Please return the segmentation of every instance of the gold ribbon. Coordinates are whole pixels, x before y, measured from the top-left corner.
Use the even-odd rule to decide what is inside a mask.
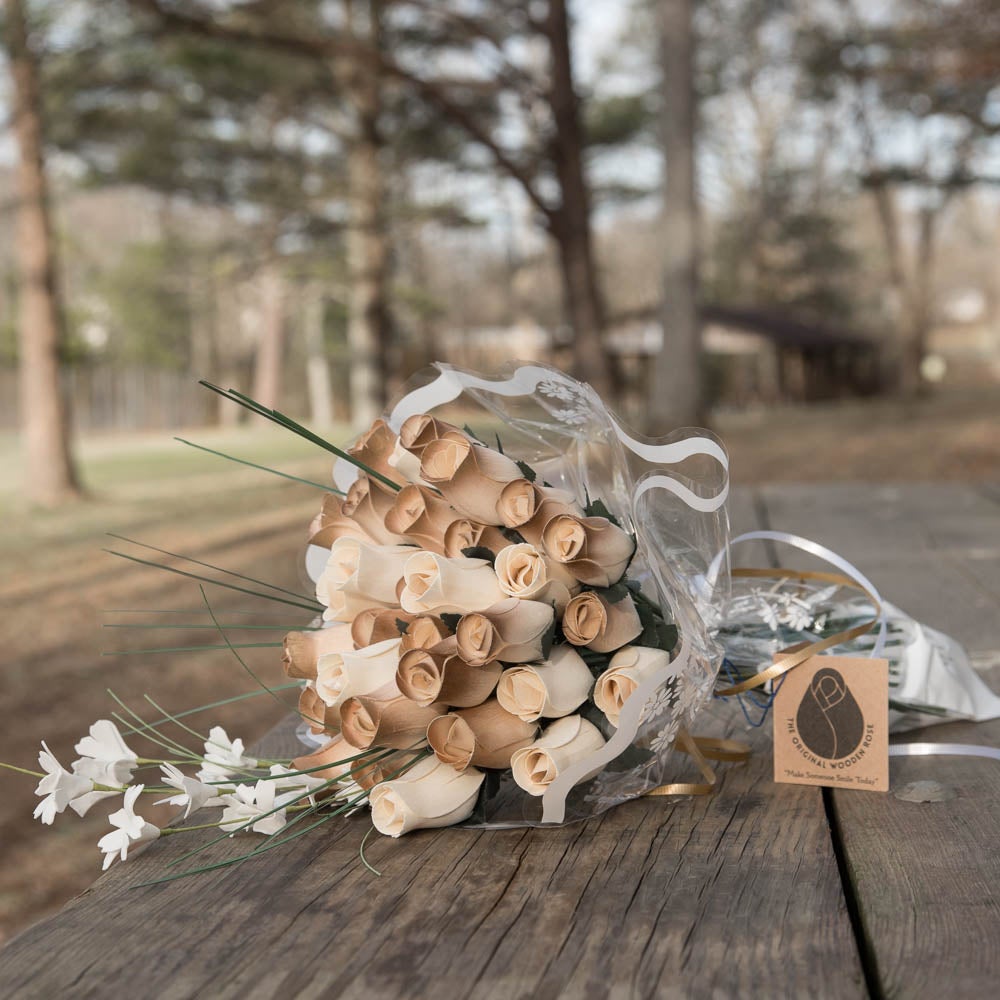
[[[730,575],[741,578],[778,578],[832,583],[860,590],[869,598],[875,609],[875,615],[871,620],[812,643],[804,642],[781,650],[771,666],[736,684],[715,691],[716,696],[723,697],[735,696],[783,675],[819,653],[867,633],[878,621],[881,611],[881,604],[868,589],[843,574],[819,571],[795,571],[778,568],[736,568]],[[752,751],[748,744],[741,741],[707,737],[693,737],[682,727],[675,738],[674,747],[694,758],[706,783],[674,783],[658,786],[646,792],[645,796],[708,795],[714,792],[716,776],[707,759],[734,762],[744,762],[750,758]]]
[[[730,697],[759,686],[788,672],[820,652],[865,634],[877,623],[881,612],[881,605],[871,592],[850,578],[838,573],[815,571],[794,571],[782,569],[763,569],[737,568],[732,571],[732,577],[751,578],[781,578],[832,583],[860,590],[869,598],[875,609],[875,615],[871,620],[812,643],[801,643],[781,651],[771,666],[738,683],[715,691],[718,697]]]

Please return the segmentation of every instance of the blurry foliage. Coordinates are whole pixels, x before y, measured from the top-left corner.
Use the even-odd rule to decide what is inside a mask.
[[[109,355],[116,360],[168,369],[184,370],[189,366],[192,312],[187,271],[190,265],[190,248],[178,240],[167,240],[133,246],[110,271],[103,275],[98,286],[107,317],[94,317],[96,322],[106,322],[109,328]]]

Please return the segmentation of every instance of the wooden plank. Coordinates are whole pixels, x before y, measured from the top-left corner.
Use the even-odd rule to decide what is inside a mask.
[[[849,874],[856,891],[859,910],[885,995],[920,1000],[948,994],[959,998],[996,995],[1000,933],[1000,855],[996,850],[997,831],[1000,827],[1000,762],[979,758],[927,757],[891,759],[889,795],[834,791],[832,795]],[[980,724],[950,723],[907,734],[896,741],[960,742],[1000,746],[999,720]],[[947,797],[945,801],[913,802],[899,798],[914,781],[933,781]],[[994,690],[1000,690],[1000,669],[986,676]]]
[[[157,886],[137,886],[168,871],[168,864],[193,845],[189,837],[163,838],[132,862],[115,867],[56,917],[29,930],[0,952],[0,981],[4,997],[105,996],[111,992],[166,997],[338,996],[368,998],[429,995],[441,990],[458,997],[565,996],[667,997],[798,996],[861,997],[866,991],[819,790],[772,783],[763,731],[749,733],[759,751],[747,765],[720,765],[720,788],[715,796],[675,801],[659,798],[630,802],[590,821],[556,830],[425,831],[397,840],[369,839],[367,858],[385,874],[377,879],[361,865],[357,850],[369,822],[362,816],[334,823],[246,865]],[[698,731],[747,737],[737,705],[712,704]],[[244,839],[214,846],[211,859],[237,856],[248,842]]]
[[[131,993],[169,997],[305,996],[386,997],[429,994],[440,983],[456,996],[583,995],[590,992],[627,996],[804,995],[822,981],[829,996],[861,997],[861,976],[823,813],[812,790],[771,784],[769,757],[762,751],[748,765],[723,767],[718,795],[672,803],[660,798],[629,803],[588,822],[556,830],[420,832],[397,841],[370,840],[366,856],[384,875],[378,880],[360,865],[357,848],[368,824],[362,817],[335,824],[245,866],[158,886],[131,888],[165,872],[167,864],[192,845],[187,837],[162,839],[134,861],[113,869],[54,919],[33,927],[0,953],[0,978],[6,998]],[[243,848],[228,844],[212,850],[212,859],[234,855]]]
[[[831,789],[827,794],[836,821],[838,842],[861,923],[868,965],[886,997],[990,996],[996,992],[997,943],[1000,938],[1000,857],[993,848],[1000,819],[1000,764],[983,758],[891,758],[889,795]],[[831,489],[821,486],[766,491],[767,512],[773,525],[818,539],[854,560],[892,602],[959,639],[981,663],[1000,657],[1000,552],[1000,503],[975,488],[949,484],[943,486],[894,488],[863,486]],[[1000,720],[981,724],[953,723],[901,735],[894,742],[965,742],[1000,746]],[[918,781],[935,782],[945,801],[906,801],[907,787]],[[1000,690],[1000,670],[990,671],[986,680]]]

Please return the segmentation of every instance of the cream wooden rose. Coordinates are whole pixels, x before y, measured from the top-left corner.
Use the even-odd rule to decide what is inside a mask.
[[[287,677],[314,680],[317,675],[317,661],[324,654],[354,649],[351,626],[344,624],[337,624],[332,626],[314,630],[289,632],[283,639],[283,667]]]
[[[446,827],[463,821],[471,815],[484,777],[483,773],[473,768],[458,772],[451,766],[431,757],[419,762],[398,778],[376,785],[370,792],[373,825],[383,834],[396,838],[415,829]]]
[[[494,450],[474,443],[464,434],[451,432],[427,445],[421,457],[421,478],[436,488],[459,514],[482,523],[496,525],[502,522],[496,508],[502,491],[509,482],[520,477],[521,473],[515,462]]]
[[[455,558],[463,555],[466,548],[483,547],[496,554],[509,543],[497,526],[485,525],[463,517],[452,522],[448,527],[444,536],[444,549],[447,556]]]
[[[589,669],[578,653],[571,646],[561,645],[553,648],[548,659],[536,664],[523,664],[510,668],[501,675],[497,690],[497,698],[504,709],[526,722],[533,722],[541,718],[559,718],[570,714],[586,701],[593,685],[593,678]]]
[[[461,771],[470,765],[495,769],[509,769],[512,754],[518,749],[530,745],[537,732],[537,724],[524,722],[505,710],[496,699],[491,699],[480,705],[441,716],[431,722],[427,734],[428,742],[438,759]]]
[[[516,783],[529,794],[540,797],[557,776],[577,761],[593,753],[602,747],[605,741],[598,728],[578,715],[571,715],[557,720],[547,727],[539,738],[529,746],[514,752],[511,761],[512,774]],[[593,775],[584,775],[580,780],[585,780]]]
[[[426,612],[463,614],[467,612],[484,610],[504,598],[492,566],[485,560],[462,557],[450,558],[432,552],[416,552],[411,554],[405,565],[403,573],[404,587],[400,594],[399,601],[404,610],[417,614]]]
[[[617,726],[622,707],[638,686],[648,675],[666,666],[669,661],[669,654],[662,649],[638,646],[626,646],[613,656],[606,671],[597,679],[594,692],[594,702],[613,725]]]
[[[329,549],[337,539],[344,536],[354,537],[375,545],[375,541],[358,522],[344,512],[342,499],[331,493],[325,495],[320,511],[313,520],[309,529],[309,543]]]
[[[337,709],[349,698],[359,695],[368,694],[395,680],[399,660],[400,638],[386,640],[358,650],[335,652],[320,657],[317,667],[316,690],[324,702],[332,708]]]
[[[494,568],[502,591],[509,596],[521,599],[529,599],[553,605],[557,613],[561,614],[573,593],[580,589],[580,584],[564,567],[550,560],[535,546],[529,543],[520,543],[506,546],[498,552]]]
[[[569,643],[579,646],[585,646],[598,652],[611,652],[628,644],[642,633],[642,625],[631,596],[626,596],[612,603],[602,594],[596,591],[587,591],[572,598],[565,609],[562,621],[565,637]]]
[[[497,504],[497,513],[505,527],[516,529],[527,542],[537,545],[541,544],[542,531],[549,520],[559,514],[583,515],[583,511],[571,493],[552,487],[541,486],[526,479],[520,478],[509,482],[502,491]]]
[[[400,490],[392,506],[385,515],[385,525],[387,529],[426,550],[444,554],[444,539],[447,528],[458,517],[449,503],[426,487],[410,484]]]
[[[591,586],[605,588],[617,583],[624,574],[635,550],[635,541],[632,536],[603,517],[580,517],[568,514],[560,514],[548,520],[542,532],[542,543],[547,554],[555,561],[562,564],[581,582]]]
[[[349,488],[342,504],[342,512],[361,527],[376,543],[384,545],[398,543],[405,540],[385,527],[385,517],[395,501],[397,491],[393,490],[361,473]]]
[[[507,598],[481,612],[465,614],[459,621],[456,632],[459,655],[469,664],[480,665],[498,660],[515,664],[542,660],[545,637],[552,625],[554,613],[550,605],[535,601]]]
[[[373,470],[401,484],[406,481],[391,464],[390,460],[398,441],[397,435],[392,431],[382,418],[375,420],[369,429],[348,449],[348,453]]]
[[[397,607],[397,586],[403,576],[404,566],[413,553],[412,547],[397,545],[370,545],[355,538],[341,537],[334,543],[327,565],[316,584],[317,599],[326,607],[323,617],[328,620],[351,622],[363,610],[373,607]]]

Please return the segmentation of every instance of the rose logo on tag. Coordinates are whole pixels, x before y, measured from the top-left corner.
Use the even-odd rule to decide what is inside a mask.
[[[838,760],[851,754],[861,742],[864,734],[864,718],[860,707],[840,673],[831,667],[816,671],[803,695],[796,716],[796,726],[802,742],[817,756],[830,760]]]
[[[888,664],[887,660],[824,655],[813,656],[787,673],[776,693],[774,703],[774,773],[776,781],[885,791],[888,787]]]

